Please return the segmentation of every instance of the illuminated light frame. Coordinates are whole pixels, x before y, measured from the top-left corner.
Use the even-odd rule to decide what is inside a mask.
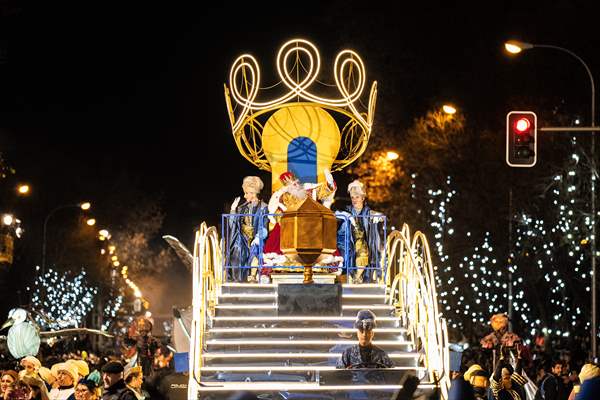
[[[328,316],[284,316],[220,316],[211,318],[214,321],[264,321],[270,321],[355,321],[357,317],[353,316],[334,316],[336,317]],[[383,321],[400,322],[401,318],[397,317],[377,317],[377,321]]]
[[[346,154],[342,154],[342,158],[334,160],[332,171],[341,170],[359,157],[366,148],[372,128],[377,94],[377,82],[372,82],[366,112],[359,111],[356,105],[360,100],[366,84],[366,71],[363,61],[355,51],[346,49],[339,52],[334,61],[334,74],[335,86],[342,97],[336,99],[318,96],[307,89],[316,81],[320,71],[321,62],[318,50],[311,42],[298,38],[284,43],[278,51],[276,64],[280,82],[284,84],[289,91],[276,99],[262,102],[257,100],[261,82],[261,75],[258,62],[251,54],[243,54],[234,61],[229,74],[229,86],[224,85],[226,103],[235,142],[241,154],[249,161],[261,169],[270,171],[271,168],[262,148],[262,124],[256,119],[260,116],[284,107],[310,104],[342,114],[349,118],[342,130],[342,143]],[[290,72],[288,62],[291,56],[298,58],[301,53],[308,57],[307,67],[297,62]],[[345,81],[356,74],[356,82],[351,89]],[[242,108],[236,114],[233,103]],[[243,87],[246,94],[241,93],[239,87]]]
[[[234,304],[216,305],[215,307],[218,309],[233,309],[237,310],[248,309],[277,309],[277,304],[271,303],[273,304]],[[391,310],[395,308],[392,305],[384,304],[381,305],[342,305],[342,309],[346,310],[359,309],[384,310]]]
[[[237,293],[231,294],[221,294],[219,297],[223,299],[232,298],[246,298],[250,299],[263,298],[277,298],[277,293],[267,293],[263,294],[259,293]],[[383,298],[387,298],[386,294],[342,294],[342,297],[352,299]]]
[[[447,399],[450,385],[449,366],[449,343],[447,325],[446,321],[439,312],[433,265],[429,246],[426,236],[418,230],[411,239],[410,228],[405,223],[401,231],[392,231],[388,237],[386,245],[386,252],[388,259],[386,278],[386,284],[390,289],[388,303],[396,307],[398,313],[408,327],[409,334],[415,345],[421,340],[424,353],[425,366],[430,373],[430,380],[440,382],[441,394],[442,399]]]
[[[343,353],[264,353],[228,353],[206,352],[202,354],[203,358],[273,358],[280,358],[284,359],[291,358],[340,358]],[[421,354],[413,353],[388,353],[388,356],[393,359],[402,359],[419,358]]]
[[[391,231],[386,244],[387,266],[386,281],[379,283],[386,286],[388,308],[393,307],[399,317],[379,317],[378,321],[404,321],[413,344],[417,349],[418,353],[389,353],[391,359],[407,358],[422,359],[432,382],[440,381],[441,399],[447,399],[450,382],[449,365],[448,333],[445,319],[441,317],[438,308],[432,261],[428,242],[424,234],[418,232],[410,239],[410,229],[405,224],[401,231]],[[308,320],[319,321],[330,320],[332,317],[215,317],[215,312],[223,284],[222,258],[216,227],[207,227],[204,222],[197,233],[194,248],[193,279],[193,316],[191,337],[196,338],[190,342],[190,377],[188,387],[189,398],[196,398],[200,391],[211,390],[200,386],[203,359],[252,358],[277,359],[296,358],[338,358],[342,353],[223,353],[205,352],[207,343],[206,334],[209,321],[283,321]],[[324,390],[322,386],[314,389],[310,386],[302,386],[297,390]],[[355,317],[334,317],[334,320],[352,321]],[[367,386],[368,389],[383,389],[383,386]],[[251,390],[265,390],[254,384]],[[420,339],[423,348],[417,348]],[[355,391],[360,386],[351,385]],[[224,285],[232,287],[237,285]]]
[[[200,391],[223,391],[240,390],[240,389],[252,391],[288,391],[292,390],[313,391],[320,391],[361,390],[391,390],[402,389],[404,385],[320,385],[316,383],[281,382],[277,384],[273,383],[241,382],[211,382],[200,388]],[[422,389],[431,390],[435,389],[435,385],[431,384],[419,384],[417,388]]]
[[[263,366],[240,366],[236,365],[232,366],[225,365],[227,366],[206,367],[202,367],[201,370],[206,372],[233,371],[237,372],[250,371],[334,371],[338,369],[334,366]],[[407,366],[403,367],[393,367],[389,369],[398,370],[421,371],[427,370],[423,367],[414,367]]]
[[[276,339],[266,339],[262,340],[252,339],[244,339],[240,340],[232,339],[211,339],[206,342],[206,344],[215,345],[233,345],[237,346],[248,345],[322,345],[352,345],[356,344],[356,340],[316,340]],[[413,344],[413,341],[385,340],[375,340],[372,342],[376,345],[400,345],[404,346]]]
[[[240,328],[211,328],[211,333],[229,333],[236,332],[259,333],[263,332],[276,333],[339,333],[356,333],[356,328],[302,328],[298,327],[290,328],[250,328],[242,327]],[[408,331],[404,328],[375,328],[372,330],[376,333],[405,333]]]

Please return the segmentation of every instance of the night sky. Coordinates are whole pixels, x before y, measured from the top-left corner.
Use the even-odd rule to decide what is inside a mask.
[[[191,244],[194,228],[204,219],[215,224],[226,203],[238,195],[243,176],[259,173],[235,150],[222,91],[231,65],[237,55],[247,51],[258,58],[266,83],[274,83],[275,54],[281,44],[293,37],[305,37],[317,45],[324,59],[321,78],[330,82],[333,57],[346,46],[358,51],[366,63],[368,82],[377,79],[380,92],[376,122],[397,126],[400,132],[426,111],[448,100],[456,103],[469,120],[490,127],[501,127],[514,97],[553,99],[580,113],[589,122],[589,80],[579,63],[562,53],[536,49],[511,60],[502,51],[503,41],[512,38],[567,47],[582,57],[596,74],[600,67],[600,35],[595,23],[598,13],[592,2],[557,1],[522,6],[522,2],[498,4],[480,3],[479,8],[437,3],[420,7],[390,6],[391,2],[301,2],[266,8],[255,2],[183,6],[175,2],[147,3],[75,3],[0,1],[0,48],[4,57],[0,69],[0,150],[22,180],[30,182],[35,192],[19,205],[30,242],[40,243],[42,219],[54,206],[89,199],[100,214],[108,193],[119,188],[118,182],[132,182],[143,192],[160,197],[166,214],[163,230]],[[269,180],[267,173],[259,172],[265,181]]]

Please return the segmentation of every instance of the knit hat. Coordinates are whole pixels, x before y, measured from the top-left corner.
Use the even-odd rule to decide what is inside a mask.
[[[21,364],[22,366],[22,362],[25,361],[30,363],[34,365],[35,370],[37,370],[41,367],[41,363],[36,357],[32,356],[26,356],[21,359]]]
[[[476,364],[473,364],[472,366],[468,368],[468,370],[464,373],[464,377],[463,375],[465,381],[470,381],[470,378],[474,375],[476,371],[483,371],[483,369],[480,365]]]
[[[101,370],[104,373],[121,373],[125,370],[123,366],[120,362],[116,361],[110,361],[103,366]]]
[[[585,380],[593,378],[600,376],[600,368],[594,364],[588,363],[583,366],[579,375],[580,382],[583,383]]]
[[[56,378],[56,376],[52,374],[51,370],[45,367],[41,367],[38,371],[38,373],[43,380],[48,384],[51,385],[55,382]]]
[[[371,330],[376,327],[376,316],[372,311],[368,310],[362,310],[357,313],[356,320],[354,326],[358,329]]]
[[[66,361],[66,363],[73,365],[77,369],[79,376],[84,377],[90,374],[88,363],[82,360],[71,359]]]

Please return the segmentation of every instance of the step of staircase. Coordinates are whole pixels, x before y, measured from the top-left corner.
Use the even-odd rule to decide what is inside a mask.
[[[349,316],[290,316],[258,315],[217,316],[211,318],[212,327],[216,328],[237,327],[242,328],[246,327],[251,328],[292,328],[296,327],[301,328],[343,328],[355,330],[353,328],[356,315]],[[377,328],[400,328],[401,324],[400,318],[391,316],[380,317],[377,318]]]
[[[309,327],[296,326],[287,328],[269,327],[254,327],[252,323],[245,326],[239,327],[212,328],[208,334],[209,339],[247,338],[250,339],[287,339],[308,340],[313,339],[325,340],[348,339],[356,341],[356,330],[352,328],[333,327],[335,328]],[[375,335],[378,340],[404,340],[406,332],[405,328],[375,328]]]
[[[216,316],[278,316],[277,303],[238,304],[233,303],[217,304],[215,307]],[[342,304],[342,316],[356,316],[357,312],[361,310],[368,309],[372,311],[378,317],[391,316],[394,310],[394,307],[386,304]]]

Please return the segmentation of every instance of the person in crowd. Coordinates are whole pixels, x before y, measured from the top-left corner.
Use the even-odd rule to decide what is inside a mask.
[[[76,383],[79,377],[78,375],[77,368],[71,364],[65,363],[60,363],[52,367],[56,370],[57,379],[55,385],[50,392],[49,395],[50,400],[67,400],[74,392]]]
[[[355,324],[357,330],[358,344],[345,349],[337,363],[336,367],[349,369],[358,368],[389,368],[393,367],[393,363],[386,352],[373,344],[374,332],[376,325],[376,316],[371,310],[362,310],[358,312]]]
[[[136,396],[133,391],[126,386],[123,376],[124,369],[122,364],[117,361],[110,361],[102,367],[102,375],[104,387],[104,391],[101,398],[103,400],[137,400]]]
[[[451,386],[448,395],[448,400],[475,400],[474,392],[472,386],[466,381],[461,377],[459,376],[451,381]]]
[[[500,358],[494,373],[491,379],[491,386],[493,398],[496,400],[526,400],[524,386],[527,382],[527,379],[522,376],[521,355],[521,350],[520,346],[517,346],[517,361],[515,369],[510,364],[504,357],[504,350],[501,346],[500,351]]]
[[[24,368],[19,373],[20,378],[25,375],[32,376],[36,376],[41,366],[41,362],[35,357],[31,356],[25,356],[20,361],[20,366]]]
[[[25,375],[21,377],[20,381],[28,385],[31,393],[30,398],[33,400],[49,400],[49,392],[45,382],[38,374],[33,375]]]
[[[1,372],[0,377],[0,399],[5,400],[5,394],[9,387],[15,383],[18,379],[18,373],[13,370],[6,370]]]
[[[51,370],[50,369],[43,366],[39,368],[38,373],[45,383],[48,390],[49,390],[53,387],[52,386],[56,380],[56,376],[52,374]]]
[[[152,367],[155,353],[160,344],[158,340],[152,336],[152,331],[153,327],[152,323],[149,319],[141,317],[136,320],[136,331],[135,335],[137,352],[137,365],[141,365],[144,376],[148,376],[152,371]]]
[[[74,396],[75,400],[98,400],[98,394],[97,385],[95,381],[86,379],[83,379],[78,382],[74,392]]]
[[[564,366],[562,360],[556,360],[550,363],[550,373],[546,373],[540,382],[535,396],[535,400],[564,400],[568,397],[562,376]]]
[[[70,359],[65,362],[75,367],[78,373],[78,380],[87,377],[90,373],[89,367],[86,361],[78,359]]]
[[[18,380],[8,387],[5,393],[5,400],[28,400],[32,399],[32,391],[30,387],[23,381]]]
[[[137,400],[141,400],[148,399],[149,397],[148,393],[142,389],[143,379],[143,373],[141,367],[137,366],[125,371],[124,376],[125,383],[134,393],[137,399]]]
[[[489,374],[478,364],[473,364],[468,368],[463,377],[466,382],[468,382],[472,386],[475,399],[479,400],[483,400],[487,399],[487,395],[489,386]]]
[[[242,186],[245,202],[239,205],[240,196],[234,200],[230,210],[230,214],[245,214],[240,216],[229,216],[227,223],[228,227],[227,250],[227,265],[233,267],[239,267],[234,269],[227,269],[228,277],[233,280],[243,282],[247,280],[256,281],[256,268],[251,269],[253,274],[249,274],[250,270],[242,267],[257,266],[260,253],[259,249],[266,239],[268,232],[268,220],[266,216],[268,212],[267,204],[258,197],[264,186],[262,180],[256,176],[247,176],[243,179]]]
[[[585,364],[582,368],[579,376],[581,383],[579,393],[575,396],[575,400],[595,400],[600,399],[600,369],[598,365],[592,364]]]

